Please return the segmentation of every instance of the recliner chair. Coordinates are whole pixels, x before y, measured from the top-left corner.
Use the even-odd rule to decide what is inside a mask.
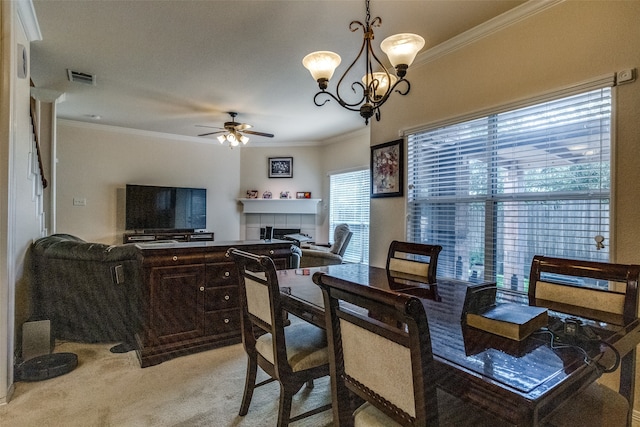
[[[347,223],[339,224],[335,227],[332,245],[302,245],[302,256],[300,262],[300,268],[342,264],[344,254],[353,234]]]

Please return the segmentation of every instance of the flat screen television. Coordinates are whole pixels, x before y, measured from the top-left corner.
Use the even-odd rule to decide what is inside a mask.
[[[125,209],[126,213],[125,224],[127,230],[144,231],[160,231],[164,230],[181,231],[193,231],[197,229],[206,229],[206,189],[197,188],[168,187],[126,184]]]

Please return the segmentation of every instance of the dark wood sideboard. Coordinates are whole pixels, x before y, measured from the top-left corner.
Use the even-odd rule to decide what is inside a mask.
[[[245,251],[270,256],[278,269],[290,268],[292,241],[273,240],[269,242],[262,241],[198,242],[174,243],[140,243],[136,245],[138,249],[138,259],[141,269],[143,281],[139,298],[141,309],[140,329],[136,336],[137,354],[142,367],[151,366],[173,358],[217,347],[241,342],[241,333],[237,270],[231,259],[225,255],[229,247],[236,247]]]

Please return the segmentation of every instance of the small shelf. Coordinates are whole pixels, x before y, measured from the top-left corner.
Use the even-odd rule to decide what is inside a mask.
[[[293,214],[317,214],[317,205],[323,199],[253,199],[241,198],[237,200],[243,204],[243,213],[270,213]]]

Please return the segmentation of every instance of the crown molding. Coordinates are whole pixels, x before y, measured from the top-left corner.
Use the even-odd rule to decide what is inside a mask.
[[[425,64],[462,48],[528,18],[565,1],[566,0],[529,0],[529,1],[475,27],[427,50],[418,56],[414,62],[413,67]]]
[[[182,135],[136,129],[98,123],[94,123],[68,119],[57,118],[59,124],[72,127],[96,130],[151,138],[207,144],[228,148],[228,146],[219,144],[217,140],[200,137]],[[303,141],[291,143],[282,142],[282,143],[269,141],[261,143],[250,141],[246,146],[238,147],[243,149],[258,148],[289,147],[302,147],[319,146],[323,143],[316,141]]]
[[[16,3],[16,7],[19,19],[25,31],[27,37],[30,42],[42,40],[42,36],[37,19],[32,1],[30,0],[18,0]]]
[[[161,139],[184,141],[202,143],[211,143],[215,141],[199,137],[195,137],[151,131],[129,128],[118,126],[95,123],[66,119],[58,119],[58,123],[64,125],[72,127],[104,131],[137,136]]]

